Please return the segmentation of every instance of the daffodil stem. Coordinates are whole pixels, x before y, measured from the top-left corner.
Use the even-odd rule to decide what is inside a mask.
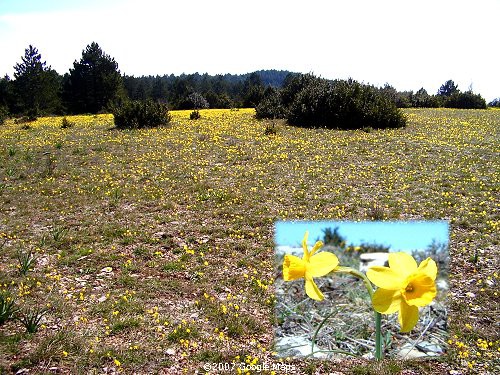
[[[350,267],[346,267],[338,266],[334,271],[334,272],[339,273],[346,273],[356,277],[362,280],[370,296],[370,299],[372,299],[374,291],[373,290],[372,285],[368,279],[365,274]]]
[[[333,272],[340,273],[346,273],[356,277],[362,280],[370,296],[370,299],[373,299],[373,295],[374,293],[372,285],[364,273],[361,272],[350,267],[346,267],[338,266]],[[381,314],[375,311],[375,356],[376,360],[382,360],[382,346],[381,323]]]
[[[381,360],[382,358],[382,345],[381,324],[381,313],[375,311],[375,335],[376,333],[375,342],[375,356],[376,360]]]

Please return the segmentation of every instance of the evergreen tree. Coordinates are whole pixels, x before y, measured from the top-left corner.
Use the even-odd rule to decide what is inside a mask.
[[[12,82],[9,76],[7,75],[6,75],[2,78],[0,78],[0,106],[3,107],[10,107],[12,98]]]
[[[164,81],[161,77],[157,76],[154,81],[151,94],[153,100],[165,103],[167,102],[167,89],[166,85]]]
[[[437,94],[441,96],[445,96],[448,97],[455,93],[459,93],[458,87],[454,82],[453,80],[448,80],[442,85],[441,86]]]
[[[263,99],[264,95],[265,88],[259,75],[255,72],[250,74],[243,84],[242,96],[243,102],[243,107],[256,107],[260,102]]]
[[[116,101],[124,98],[124,91],[122,78],[118,69],[118,65],[113,58],[103,52],[97,43],[93,42],[82,51],[82,56],[80,61],[74,61],[74,68],[70,70],[70,74],[64,88],[64,96],[69,109],[75,113],[96,113],[105,109],[110,102]]]
[[[44,113],[52,113],[60,111],[60,104],[59,91],[61,80],[60,76],[49,66],[42,60],[41,55],[35,47],[29,45],[25,52],[22,62],[15,65],[14,80],[12,83],[13,87],[13,111],[17,113],[25,113],[34,116]]]

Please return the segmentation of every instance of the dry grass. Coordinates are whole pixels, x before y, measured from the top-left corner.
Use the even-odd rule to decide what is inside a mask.
[[[28,368],[30,372],[93,373],[120,371],[124,373],[196,373],[207,362],[277,363],[273,355],[274,295],[275,265],[272,230],[275,219],[334,219],[361,220],[383,215],[384,219],[446,219],[451,221],[450,353],[438,362],[396,362],[388,360],[376,365],[361,359],[337,361],[291,360],[298,373],[327,373],[335,370],[353,374],[442,373],[448,369],[493,373],[499,365],[498,286],[498,158],[500,111],[408,110],[409,124],[406,129],[365,132],[298,129],[279,123],[270,134],[268,122],[254,120],[253,110],[206,110],[199,121],[189,121],[189,111],[173,112],[172,126],[152,130],[116,131],[110,115],[67,117],[73,126],[61,128],[62,118],[42,118],[24,128],[10,120],[0,128],[0,282],[4,294],[15,298],[17,307],[48,307],[37,333],[28,335],[20,322],[10,320],[0,327],[0,374]],[[19,252],[33,252],[36,262],[23,276],[17,268]]]

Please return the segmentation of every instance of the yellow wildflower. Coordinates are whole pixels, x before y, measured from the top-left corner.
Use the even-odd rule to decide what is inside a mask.
[[[367,276],[370,281],[378,287],[373,296],[372,302],[375,310],[380,313],[389,314],[397,312],[402,332],[409,332],[416,324],[418,320],[418,307],[422,307],[432,302],[436,295],[435,279],[437,274],[437,267],[435,262],[430,258],[424,259],[417,268],[416,262],[412,256],[406,253],[400,252],[389,254],[389,267],[374,266],[369,268],[367,272]]]
[[[295,280],[301,278],[305,278],[305,290],[307,295],[314,300],[323,300],[324,296],[315,283],[312,277],[319,277],[324,276],[333,270],[338,266],[338,259],[333,253],[327,252],[323,252],[315,254],[323,245],[322,241],[318,241],[309,252],[307,244],[308,232],[306,232],[303,239],[302,244],[304,254],[302,258],[289,254],[285,255],[283,265],[283,276],[285,281]]]

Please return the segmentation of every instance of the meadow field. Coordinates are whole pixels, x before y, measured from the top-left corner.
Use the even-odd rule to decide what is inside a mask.
[[[27,124],[9,120],[0,127],[0,263],[1,307],[7,308],[12,300],[20,320],[7,319],[0,327],[0,373],[151,373],[182,374],[205,373],[206,363],[289,364],[288,373],[305,374],[434,374],[493,373],[500,371],[499,282],[499,182],[500,110],[409,109],[406,129],[346,131],[296,128],[279,121],[255,120],[253,109],[234,110],[201,110],[201,120],[189,121],[189,111],[173,111],[171,125],[151,130],[115,130],[112,115],[68,116],[64,128],[61,117],[46,117]],[[450,220],[450,275],[447,354],[434,360],[416,361],[384,360],[378,363],[360,358],[327,361],[274,357],[275,296],[274,281],[281,276],[274,257],[273,224],[276,220],[302,220]],[[286,373],[283,367],[273,369],[276,374]],[[233,368],[225,373],[246,373]]]

